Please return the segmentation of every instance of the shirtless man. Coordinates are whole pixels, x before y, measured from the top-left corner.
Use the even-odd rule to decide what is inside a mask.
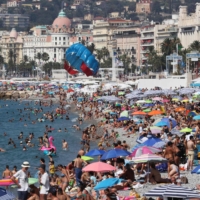
[[[175,151],[174,153],[173,144],[171,141],[167,143],[167,146],[164,153],[164,156],[167,160],[174,161]]]
[[[79,150],[78,154],[82,156],[86,153],[85,152],[83,148],[80,150]]]
[[[4,179],[7,178],[7,179],[11,177],[12,177],[12,173],[9,169],[9,167],[10,166],[6,165],[6,169],[4,171],[2,175],[2,179],[3,177]]]
[[[62,145],[63,150],[68,150],[68,144],[63,138]]]
[[[58,188],[57,195],[58,199],[61,200],[67,200],[70,198],[66,195],[68,194],[63,193],[62,189],[60,188]]]
[[[74,161],[75,173],[76,179],[76,183],[77,185],[80,181],[82,173],[82,170],[83,164],[87,165],[87,161],[86,163],[82,158],[81,160],[81,155],[78,154],[76,159]]]
[[[194,140],[193,136],[190,136],[190,140],[188,142],[187,140],[186,149],[188,157],[188,170],[190,170],[191,168],[191,171],[193,167],[194,155],[195,144],[193,138]]]

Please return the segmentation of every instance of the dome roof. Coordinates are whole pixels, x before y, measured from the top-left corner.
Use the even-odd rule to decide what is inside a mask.
[[[13,27],[10,33],[10,38],[17,38],[18,35],[16,29],[14,28]]]
[[[71,26],[71,22],[69,18],[67,18],[65,12],[62,10],[61,10],[58,16],[54,21],[52,25],[53,28],[60,28],[64,27],[69,28]]]

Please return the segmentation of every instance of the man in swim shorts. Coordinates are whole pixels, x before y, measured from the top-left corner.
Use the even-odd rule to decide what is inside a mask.
[[[190,140],[188,141],[187,142],[186,149],[187,147],[188,162],[188,170],[192,169],[190,170],[192,170],[193,166],[194,156],[195,145],[193,136],[190,136]]]

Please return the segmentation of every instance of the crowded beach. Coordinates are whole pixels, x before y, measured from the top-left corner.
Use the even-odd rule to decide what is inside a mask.
[[[138,90],[127,84],[91,84],[71,83],[62,84],[54,83],[35,84],[35,85],[22,84],[20,91],[30,91],[32,95],[26,96],[26,100],[35,101],[42,109],[29,111],[36,113],[42,112],[44,117],[39,120],[44,122],[46,132],[39,139],[38,144],[32,144],[33,133],[27,137],[20,133],[18,141],[23,141],[25,149],[32,145],[38,145],[39,150],[44,152],[44,156],[38,159],[37,168],[35,168],[36,176],[29,171],[32,167],[29,160],[22,160],[21,165],[10,169],[9,163],[5,163],[5,169],[2,173],[2,177],[0,181],[1,191],[5,199],[38,200],[91,199],[106,199],[110,200],[125,199],[164,199],[168,198],[189,199],[200,199],[200,190],[199,179],[200,167],[199,163],[200,153],[200,144],[199,140],[200,130],[200,106],[199,102],[200,90],[192,88],[177,88],[173,90],[164,90],[157,88],[150,90],[142,89]],[[72,162],[66,164],[64,156],[62,163],[56,163],[54,159],[59,154],[52,142],[59,136],[52,136],[53,131],[67,131],[68,127],[63,127],[57,130],[45,125],[45,121],[55,121],[59,118],[70,119],[71,112],[77,112],[77,119],[72,122],[72,127],[81,137],[79,149]],[[16,91],[19,85],[2,83],[2,88],[10,89],[10,91]],[[63,139],[62,148],[68,157],[68,150],[72,144]],[[43,112],[42,106],[49,107],[57,105],[56,109],[52,112]],[[17,198],[9,191],[10,186],[18,191]],[[95,149],[90,149],[91,143],[97,144]],[[16,142],[11,139],[10,144],[14,146]],[[11,98],[17,101],[23,101],[23,99]],[[2,154],[5,149],[1,148]],[[84,123],[87,127],[83,128]],[[37,123],[33,121],[29,123]]]

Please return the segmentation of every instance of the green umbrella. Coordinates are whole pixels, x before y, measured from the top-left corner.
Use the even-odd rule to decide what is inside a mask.
[[[120,115],[120,117],[128,117],[129,116],[128,111],[124,110],[126,111],[123,111]]]
[[[143,112],[147,113],[151,111],[151,109],[147,109],[143,110]]]
[[[145,103],[152,103],[152,100],[145,100]]]
[[[92,161],[94,158],[87,156],[82,156],[81,158],[85,161]]]
[[[126,93],[124,92],[118,92],[119,97],[120,96],[122,96]]]
[[[182,129],[180,132],[186,133],[187,132],[192,132],[192,129],[191,129],[187,127],[187,128]]]

